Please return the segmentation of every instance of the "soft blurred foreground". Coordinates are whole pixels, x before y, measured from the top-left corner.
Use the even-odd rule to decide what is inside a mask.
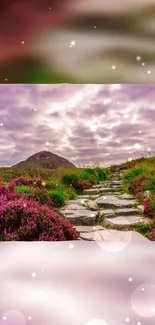
[[[78,1],[68,0],[61,2],[47,1],[42,2],[33,0],[31,3],[15,1],[10,5],[8,1],[3,3],[0,22],[0,43],[1,47],[0,60],[0,82],[15,83],[151,83],[155,82],[155,46],[154,42],[155,36],[155,5],[154,0],[131,0],[125,1],[120,0],[114,1],[96,0],[95,2],[91,0],[82,0]]]

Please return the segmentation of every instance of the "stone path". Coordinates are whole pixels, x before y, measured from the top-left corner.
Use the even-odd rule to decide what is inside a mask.
[[[138,205],[136,198],[126,193],[122,193],[122,182],[117,173],[115,173],[111,179],[101,182],[97,185],[95,185],[90,189],[85,190],[84,195],[79,195],[77,199],[66,202],[68,203],[58,212],[75,225],[79,235],[79,239],[84,240],[107,241],[123,241],[128,240],[130,234],[130,240],[139,240],[141,239],[146,241],[147,239],[139,233],[132,231],[124,231],[126,227],[140,224],[144,224],[152,222],[151,219],[144,217],[142,207]],[[114,229],[107,229],[111,226]],[[97,224],[102,222],[102,226]]]

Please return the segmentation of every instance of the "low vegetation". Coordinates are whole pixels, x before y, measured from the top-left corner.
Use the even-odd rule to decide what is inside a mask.
[[[10,169],[2,169],[1,175],[0,192],[0,239],[3,241],[52,241],[75,240],[79,238],[76,230],[70,222],[58,214],[58,208],[64,205],[67,200],[76,199],[77,195],[83,193],[84,189],[88,188],[102,180],[106,180],[106,170],[98,167],[93,169],[76,169],[65,172],[65,169],[53,170],[41,170],[41,175],[37,169],[37,171],[29,170],[22,171],[13,169],[11,174]]]
[[[132,167],[126,170],[126,172],[124,175],[124,189],[129,193],[134,194],[137,198],[140,204],[143,205],[143,209],[144,213],[145,216],[153,219],[154,221],[150,226],[143,225],[143,227],[139,226],[137,226],[137,230],[141,230],[139,231],[146,235],[147,235],[150,240],[155,240],[155,161],[155,157],[150,157],[152,158],[143,159],[136,161],[134,161]]]

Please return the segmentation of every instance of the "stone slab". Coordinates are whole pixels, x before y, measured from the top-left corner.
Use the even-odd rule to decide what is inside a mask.
[[[121,199],[127,199],[125,200],[130,199],[128,200],[132,199],[136,199],[135,198],[134,196],[127,193],[123,193],[125,194],[119,195],[120,200]]]
[[[139,209],[135,208],[121,208],[123,209],[119,209],[115,210],[115,211],[116,216],[118,216],[125,215],[123,216],[128,215],[132,215],[139,214],[140,213]]]
[[[103,242],[101,241],[108,242],[113,242],[117,243],[118,242],[130,244],[130,242],[149,242],[149,240],[145,237],[139,233],[134,231],[123,231],[111,229],[106,229],[104,230],[100,230],[93,232],[80,233],[80,238],[84,240],[92,241],[96,241]]]
[[[100,209],[99,213],[100,217],[112,217],[110,218],[115,217],[116,217],[115,212],[115,210],[109,209]]]
[[[142,212],[144,212],[144,206],[142,205],[138,205],[138,209]]]
[[[75,227],[77,231],[77,232],[82,233],[92,232],[106,229],[101,226],[75,226]]]
[[[132,226],[137,225],[141,223],[144,223],[144,218],[137,216],[119,216],[121,217],[110,218],[106,218],[105,217],[104,222],[108,225],[116,226],[120,228],[127,226]]]
[[[127,207],[125,208],[134,207],[132,206],[136,205],[137,201],[136,200],[132,200],[118,199],[117,197],[113,196],[107,196],[106,198],[106,196],[102,198],[96,200],[98,204],[99,207],[110,208],[112,207],[117,208],[122,208]]]
[[[64,215],[68,221],[69,220],[72,224],[79,226],[84,225],[88,225],[90,226],[95,225],[96,219],[98,215],[98,211],[82,210],[76,210],[75,212],[74,210],[72,214],[65,214],[64,212]]]
[[[100,193],[109,192],[118,192],[118,189],[116,188],[109,188],[103,187],[105,188],[96,188],[86,189],[84,192],[84,194],[98,194],[99,196]]]
[[[68,204],[62,208],[64,209],[62,210],[84,210],[85,208],[82,204],[78,204],[77,202],[77,204],[73,203],[74,204]]]

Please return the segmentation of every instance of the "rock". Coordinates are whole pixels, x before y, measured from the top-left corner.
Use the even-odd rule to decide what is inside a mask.
[[[98,210],[98,206],[96,202],[92,200],[90,200],[85,203],[87,208],[91,210],[95,210],[93,211]]]
[[[138,205],[137,208],[142,212],[144,212],[144,206],[142,205]]]
[[[145,198],[149,198],[151,195],[151,191],[147,190],[148,191],[144,191],[144,196]]]
[[[130,244],[130,242],[149,242],[149,240],[145,237],[139,233],[134,231],[123,231],[111,229],[100,230],[91,232],[87,232],[85,233],[81,232],[80,235],[81,239],[86,240],[92,241],[107,242],[112,242],[126,244]],[[122,249],[126,247],[122,245]]]
[[[83,205],[78,203],[76,204],[72,203],[74,204],[68,204],[62,209],[64,210],[68,209],[66,210],[84,210],[85,208],[86,207],[82,206]]]
[[[82,200],[86,200],[84,201],[91,199],[92,200],[96,200],[94,199],[99,198],[99,195],[79,195],[77,200],[79,201]]]
[[[115,210],[116,217],[117,216],[118,216],[125,215],[123,216],[128,215],[132,215],[139,214],[140,213],[139,209],[135,208],[122,208],[124,209],[119,209]]]
[[[119,216],[121,217],[110,218],[112,219],[108,218],[105,218],[104,220],[105,224],[115,226],[113,227],[117,227],[117,229],[122,228],[127,226],[131,226],[138,225],[138,224],[146,222],[145,218],[144,218],[137,216]]]
[[[88,195],[94,194],[98,194],[99,196],[100,192],[98,188],[95,189],[93,188],[89,189],[84,190],[84,194],[90,194]]]
[[[98,216],[98,211],[82,210],[76,210],[75,212],[74,210],[72,214],[64,214],[64,215],[68,221],[69,220],[72,224],[81,226],[82,225],[95,225],[96,219]]]
[[[107,196],[106,198],[106,196],[100,199],[95,200],[100,208],[102,207],[105,208],[122,208],[126,207],[127,208],[132,207],[137,203],[136,200],[127,200],[123,199],[121,200],[120,198],[120,200],[116,197],[112,195],[113,196]]]
[[[81,233],[85,232],[83,233],[89,232],[100,231],[98,230],[103,230],[105,229],[101,226],[75,226],[75,227],[77,231],[77,232]]]
[[[86,189],[84,192],[84,194],[98,194],[98,195],[105,192],[105,193],[108,192],[116,192],[119,190],[116,188],[109,188],[103,187],[105,188],[101,187],[103,188],[96,188]]]
[[[118,196],[120,197],[118,198],[123,199],[130,200],[131,199],[135,199],[135,197],[134,196],[127,193],[123,194]]]
[[[112,217],[110,218],[117,216],[115,214],[115,210],[109,209],[101,209],[99,212],[100,217]]]

